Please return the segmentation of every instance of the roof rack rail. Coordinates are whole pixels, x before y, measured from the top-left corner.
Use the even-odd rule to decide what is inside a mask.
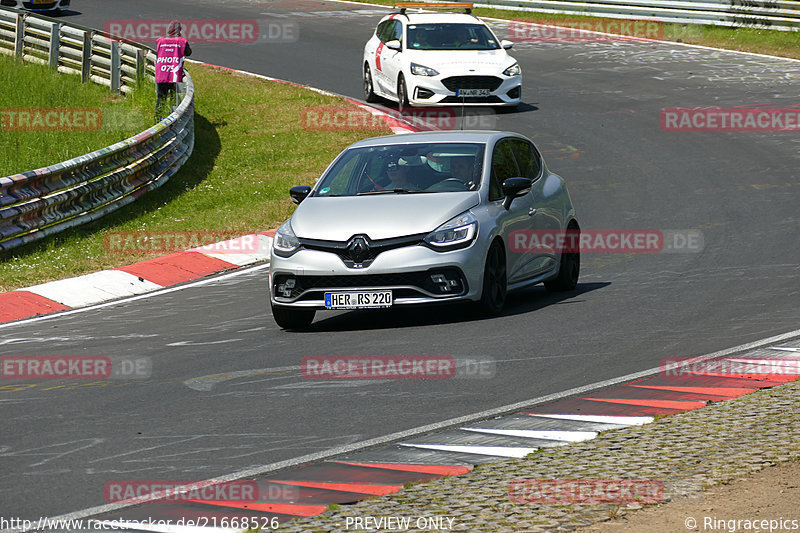
[[[471,14],[474,4],[470,2],[406,2],[402,3],[396,3],[394,8],[399,8],[399,14],[406,14],[406,9],[411,8],[430,9],[451,9],[455,8],[460,9],[464,9],[465,14]]]

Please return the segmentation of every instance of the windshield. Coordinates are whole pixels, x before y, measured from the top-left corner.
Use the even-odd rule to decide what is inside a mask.
[[[348,149],[336,162],[322,178],[315,188],[314,196],[349,196],[373,194],[398,194],[473,191],[478,189],[482,173],[484,145],[476,143],[420,143],[407,145],[389,145]]]
[[[433,23],[435,24],[413,24],[408,26],[407,35],[408,48],[419,50],[490,50],[499,49],[500,45],[486,26],[477,24]]]

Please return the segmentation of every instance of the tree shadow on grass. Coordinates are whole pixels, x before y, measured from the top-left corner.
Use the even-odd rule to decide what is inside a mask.
[[[155,211],[167,203],[175,200],[198,185],[210,174],[221,151],[221,142],[216,128],[225,124],[213,124],[200,114],[194,113],[195,142],[192,154],[179,171],[160,187],[147,193],[135,201],[99,219],[28,244],[0,253],[0,261],[5,261],[12,257],[23,258],[29,255],[55,249],[66,243],[71,243],[110,230],[115,227]]]

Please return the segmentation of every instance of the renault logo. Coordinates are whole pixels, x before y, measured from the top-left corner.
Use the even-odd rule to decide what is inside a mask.
[[[367,258],[368,260],[370,250],[369,245],[365,237],[357,236],[350,240],[347,246],[348,257],[355,263],[363,263]]]

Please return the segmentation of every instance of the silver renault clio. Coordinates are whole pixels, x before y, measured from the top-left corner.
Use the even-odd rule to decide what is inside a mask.
[[[564,179],[550,172],[530,139],[516,133],[485,131],[450,131],[394,135],[363,140],[347,147],[331,164],[313,186],[293,186],[289,195],[298,206],[291,219],[282,224],[274,236],[270,268],[271,310],[278,325],[287,329],[301,329],[310,325],[317,310],[371,309],[405,305],[472,300],[487,315],[499,314],[504,306],[507,292],[543,282],[548,290],[563,291],[576,288],[581,260],[578,249],[548,245],[548,239],[536,239],[537,247],[521,246],[529,235],[580,233],[573,206]]]

